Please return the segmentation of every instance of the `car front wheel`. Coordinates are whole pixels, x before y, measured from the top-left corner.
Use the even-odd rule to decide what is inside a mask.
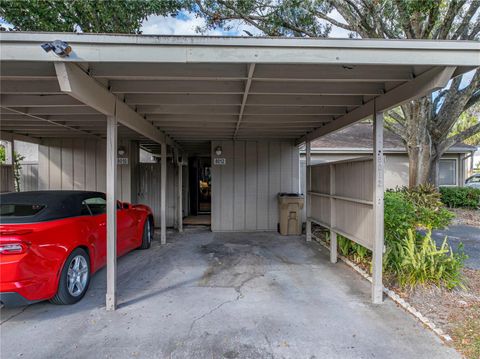
[[[64,305],[65,304],[74,304],[83,298],[88,288],[90,281],[90,259],[86,251],[81,248],[76,248],[69,256],[66,261],[61,274],[57,294],[51,299],[51,303]]]
[[[147,220],[145,221],[142,238],[142,243],[140,247],[140,249],[146,249],[150,248],[153,238],[153,227],[151,222],[147,217]]]

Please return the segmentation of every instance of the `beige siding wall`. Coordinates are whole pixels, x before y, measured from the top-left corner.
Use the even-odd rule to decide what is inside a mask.
[[[0,193],[7,192],[11,192],[15,190],[14,181],[14,175],[13,166],[11,165],[2,165],[4,164],[0,165]]]
[[[39,146],[38,189],[89,190],[105,192],[106,188],[106,147],[105,142],[101,140],[79,139],[47,139]],[[136,175],[138,159],[138,143],[126,140],[119,140],[119,146],[125,146],[129,160],[128,165],[118,165],[118,196],[120,200],[125,201],[136,202]]]
[[[408,156],[405,154],[396,154],[390,153],[385,156],[385,188],[387,189],[404,186],[408,186],[408,180],[409,176],[408,167]],[[361,154],[357,155],[353,154],[314,154],[312,157],[312,164],[317,164],[322,163],[362,157],[369,154]],[[462,186],[464,182],[465,172],[465,166],[459,154],[447,154],[442,157],[442,159],[452,158],[457,160],[457,185]],[[305,183],[304,179],[305,173],[305,162],[302,157],[301,172],[302,191],[305,191]]]
[[[21,165],[20,190],[22,191],[33,191],[38,190],[38,163],[22,163]]]
[[[160,215],[161,188],[160,184],[161,172],[161,163],[140,163],[138,167],[139,169],[139,176],[138,199],[139,203],[148,205],[153,210],[155,226],[159,227],[161,222]],[[167,175],[166,198],[166,219],[167,227],[173,227],[175,223],[175,211],[177,198],[176,197],[178,181],[177,177],[178,167],[174,166],[169,160],[167,163]]]
[[[277,193],[282,192],[299,192],[299,150],[292,142],[242,141],[212,141],[212,231],[268,231],[277,229],[278,216]],[[226,165],[214,165],[214,157],[226,158]],[[214,149],[218,146],[222,146],[223,152],[221,156],[215,156]]]

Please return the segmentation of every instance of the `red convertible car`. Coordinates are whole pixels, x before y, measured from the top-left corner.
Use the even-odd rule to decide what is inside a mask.
[[[35,191],[0,194],[0,302],[6,306],[24,305],[43,300],[49,300],[56,304],[72,304],[80,300],[85,294],[88,288],[91,275],[106,264],[106,203],[105,194],[99,192],[79,191]],[[150,247],[153,236],[153,217],[150,207],[119,202],[117,213],[117,255],[120,256],[136,248],[145,249]]]

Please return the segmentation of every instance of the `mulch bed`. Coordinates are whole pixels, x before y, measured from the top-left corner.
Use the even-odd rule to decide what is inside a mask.
[[[449,208],[449,210],[455,213],[456,217],[453,219],[452,224],[455,225],[468,225],[478,227],[480,228],[480,210],[476,210],[456,208]]]

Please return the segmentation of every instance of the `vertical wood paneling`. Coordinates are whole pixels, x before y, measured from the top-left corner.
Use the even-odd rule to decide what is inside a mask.
[[[96,141],[92,140],[86,140],[85,143],[85,189],[93,189],[97,190],[97,160],[96,145],[97,147]]]
[[[212,141],[212,158],[216,158],[213,151],[218,145],[222,146],[223,152],[221,157],[226,159],[226,165],[212,165],[212,231],[277,230],[278,214],[277,194],[282,191],[287,192],[297,192],[299,180],[298,159],[298,148],[291,143],[287,142],[247,141]]]
[[[269,215],[269,229],[277,228],[277,226],[279,219],[277,193],[282,192],[281,183],[281,178],[282,174],[281,169],[283,163],[282,162],[281,143],[271,142],[269,148]]]
[[[246,175],[245,178],[246,182],[245,195],[245,230],[256,230],[257,228],[257,155],[257,143],[253,141],[246,142],[245,155],[245,171]]]
[[[234,151],[233,141],[223,141],[222,146],[223,152],[222,156],[226,159],[226,165],[221,166],[221,174],[222,178],[221,189],[221,219],[220,228],[224,231],[233,231],[233,221],[234,217],[233,208],[234,174]]]
[[[1,193],[6,192],[11,192],[15,191],[14,178],[14,170],[13,165],[8,165],[0,164],[0,191]]]
[[[48,189],[61,189],[62,175],[61,164],[62,166],[61,155],[62,155],[61,146],[62,140],[52,139],[49,143],[50,147],[49,152],[49,163],[48,161],[49,169],[49,184]]]
[[[100,140],[72,139],[47,139],[39,148],[38,175],[36,179],[39,189],[89,190],[105,192],[106,184],[106,146],[105,141]],[[136,202],[136,170],[138,154],[138,144],[123,139],[123,144],[132,157],[128,165],[120,165],[117,172],[118,188],[118,196],[119,200]]]
[[[269,208],[270,204],[269,197],[269,144],[266,142],[258,142],[257,147],[257,172],[258,170],[257,179],[257,230],[269,230]]]
[[[61,175],[62,177],[61,188],[67,190],[72,190],[74,187],[74,170],[73,147],[73,139],[63,139],[61,146]]]
[[[74,163],[73,172],[73,188],[76,190],[85,190],[86,186],[86,169],[85,162],[86,154],[85,141],[81,139],[74,139],[73,142],[73,165]]]
[[[281,147],[281,161],[279,161],[281,168],[280,174],[281,186],[280,192],[288,192],[286,193],[292,192],[292,185],[293,181],[292,170],[292,159],[291,161],[293,151],[291,149],[291,144],[282,142],[280,145]]]
[[[49,145],[39,145],[39,155],[38,159],[39,163],[38,170],[38,190],[45,190],[49,188]]]
[[[300,152],[297,146],[294,149],[290,148],[291,156],[292,170],[292,174],[297,173],[299,174],[297,175],[291,175],[292,181],[292,192],[298,192],[302,193],[302,190],[300,186],[300,175],[299,171],[301,170],[300,161]]]
[[[96,144],[97,157],[96,164],[96,191],[106,192],[106,145],[104,141],[98,141]],[[117,193],[118,191],[118,185],[117,187]],[[118,192],[117,195],[118,197]]]
[[[245,157],[246,153],[245,148],[246,143],[243,141],[234,141],[234,179],[233,183],[234,187],[233,210],[234,217],[233,226],[233,230],[245,230],[245,179],[246,175],[245,166]]]

